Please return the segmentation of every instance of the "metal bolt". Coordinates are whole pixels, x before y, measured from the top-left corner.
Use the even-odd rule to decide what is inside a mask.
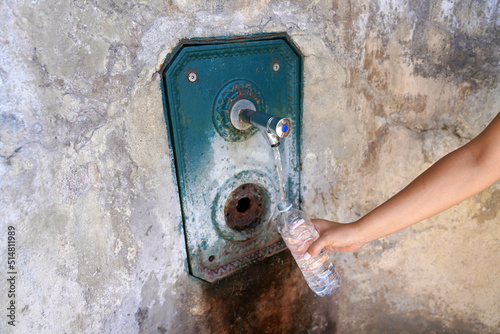
[[[197,74],[194,72],[190,72],[188,75],[188,81],[192,83],[196,82],[197,78]]]
[[[280,64],[277,62],[276,61],[273,65],[273,71],[278,72],[280,68]]]

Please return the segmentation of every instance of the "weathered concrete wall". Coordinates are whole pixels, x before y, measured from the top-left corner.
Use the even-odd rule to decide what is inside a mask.
[[[411,228],[375,242],[357,252],[335,254],[344,281],[340,293],[324,300],[311,295],[288,253],[281,253],[215,285],[202,284],[186,275],[185,254],[177,194],[173,182],[157,69],[180,38],[287,31],[305,54],[304,128],[304,207],[311,215],[348,222],[358,218],[399,190],[442,155],[469,141],[500,111],[498,1],[402,1],[293,1],[247,0],[95,1],[47,1],[1,2],[0,59],[0,164],[1,280],[7,277],[7,226],[16,227],[17,245],[16,328],[9,327],[3,310],[0,331],[22,333],[270,333],[497,332],[500,325],[500,214],[500,184],[496,185],[452,209]],[[1,309],[7,308],[7,286],[0,285]]]

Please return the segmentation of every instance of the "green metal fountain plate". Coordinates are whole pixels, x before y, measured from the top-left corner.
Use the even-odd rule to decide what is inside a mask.
[[[231,125],[229,113],[233,104],[242,99],[250,100],[257,110],[276,116],[289,118],[292,122],[292,131],[290,136],[282,140],[280,150],[285,167],[288,197],[297,208],[300,204],[300,148],[302,73],[302,57],[299,51],[285,34],[268,34],[264,35],[226,38],[184,40],[167,59],[161,70],[165,115],[179,192],[190,274],[209,282],[222,278],[252,263],[265,258],[280,251],[285,247],[275,227],[275,213],[279,195],[279,188],[273,152],[263,136],[253,127],[246,130],[238,130]]]

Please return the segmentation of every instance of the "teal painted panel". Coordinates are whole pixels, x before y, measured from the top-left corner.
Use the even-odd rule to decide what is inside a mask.
[[[296,206],[300,206],[300,145],[302,77],[302,58],[298,50],[284,34],[277,34],[203,40],[199,39],[183,41],[162,67],[162,87],[165,99],[165,115],[178,183],[189,264],[191,274],[206,281],[212,282],[284,249],[284,245],[276,229],[274,216],[279,195],[278,184],[272,149],[266,142],[263,136],[253,128],[243,131],[237,130],[230,124],[228,111],[236,101],[243,98],[252,102],[257,110],[276,116],[290,118],[293,128],[290,136],[282,140],[280,151],[287,167],[288,196]],[[229,213],[239,215],[243,204],[238,206],[238,212],[228,204],[240,203],[234,192],[238,188],[238,196],[245,198],[245,186],[248,182],[262,190],[257,197],[247,197],[255,199],[248,210],[259,210],[261,216],[245,229],[228,226]]]

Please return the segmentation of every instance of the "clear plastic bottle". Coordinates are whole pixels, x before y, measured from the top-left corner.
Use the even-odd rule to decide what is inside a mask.
[[[303,211],[292,208],[292,205],[287,203],[280,203],[278,206],[279,213],[278,220],[278,230],[301,270],[309,286],[313,292],[322,297],[330,295],[340,287],[341,279],[339,275],[336,271],[331,256],[332,252],[327,252],[323,249],[316,257],[306,260],[303,257],[310,244],[317,239],[319,235],[307,214]]]

